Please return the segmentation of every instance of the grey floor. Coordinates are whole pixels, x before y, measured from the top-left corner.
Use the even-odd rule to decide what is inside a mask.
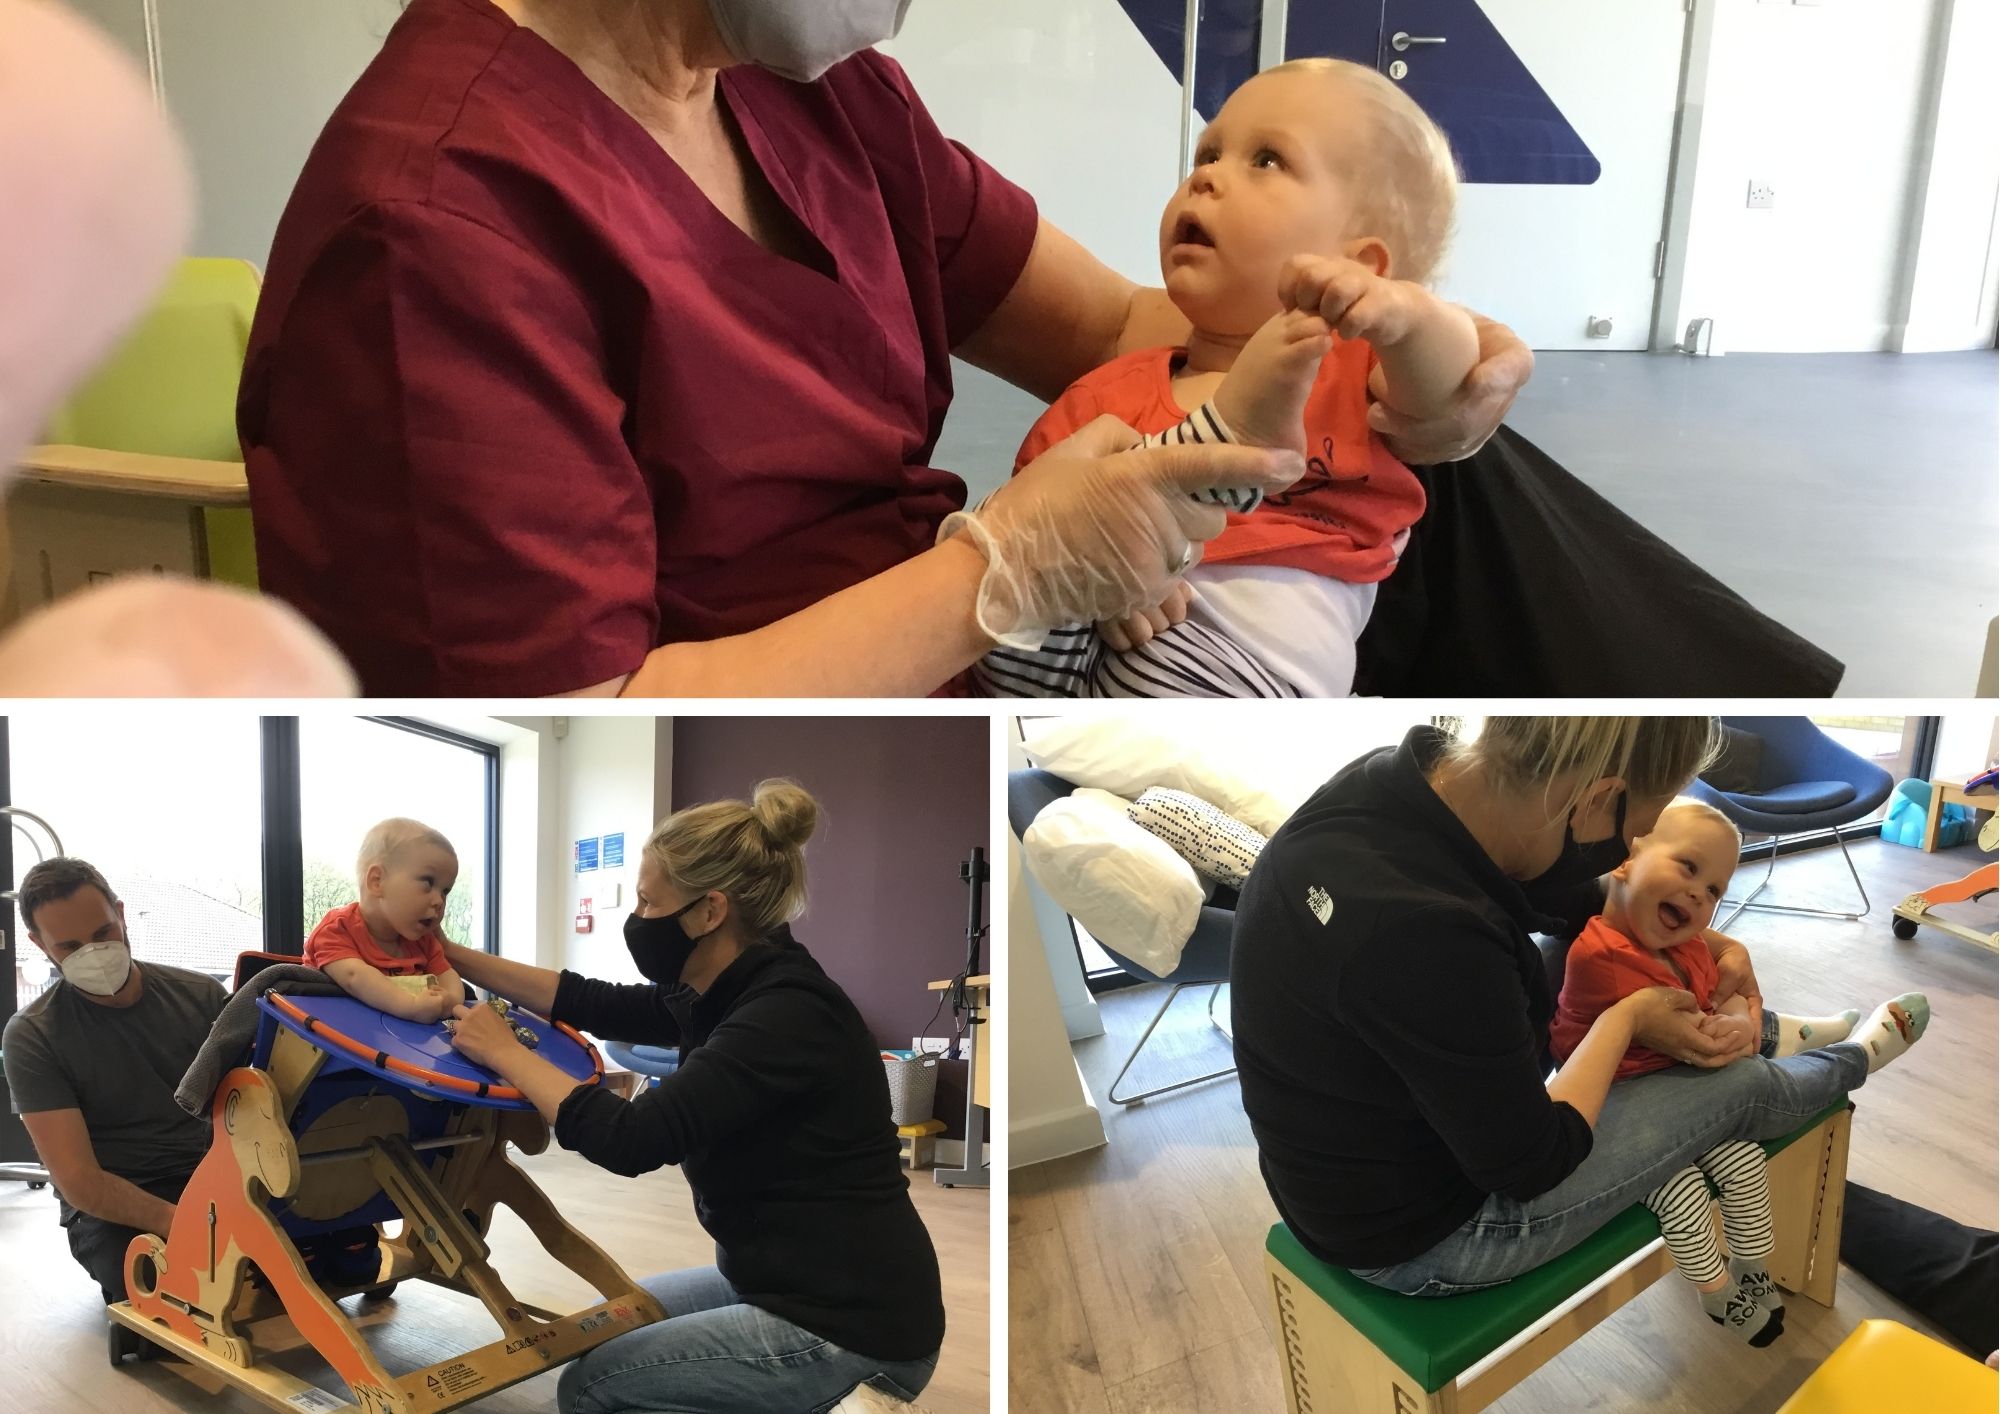
[[[1969,696],[2000,587],[2000,360],[1987,351],[1966,354],[1734,355],[1713,359],[1641,354],[1545,353],[1508,421],[1616,504],[1770,614],[1848,663],[1841,696]],[[936,457],[966,477],[975,500],[1004,480],[1021,438],[1041,408],[1038,400],[960,363],[958,392]]]

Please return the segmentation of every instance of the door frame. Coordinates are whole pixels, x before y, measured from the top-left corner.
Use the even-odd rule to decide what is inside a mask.
[[[1685,280],[1696,176],[1715,19],[1718,0],[1682,0],[1686,14],[1680,85],[1670,150],[1662,234],[1663,252],[1659,277],[1655,283],[1655,301],[1648,351],[1657,352],[1682,350]]]

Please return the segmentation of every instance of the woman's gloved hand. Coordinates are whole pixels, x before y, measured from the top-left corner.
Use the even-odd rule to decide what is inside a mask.
[[[1369,424],[1396,457],[1409,465],[1433,465],[1463,459],[1481,448],[1503,422],[1518,392],[1533,375],[1534,354],[1508,327],[1469,310],[1479,339],[1478,361],[1443,414],[1425,419],[1410,418],[1377,401],[1369,409]],[[1308,309],[1336,322],[1347,307],[1337,276],[1347,263],[1316,255],[1299,255],[1288,261],[1280,277],[1279,299],[1283,307]]]
[[[1222,508],[1192,500],[1192,493],[1211,487],[1258,488],[1268,494],[1288,488],[1304,471],[1298,454],[1242,446],[1193,444],[1141,449],[1138,434],[1114,417],[1101,416],[1036,459],[974,511],[954,513],[940,528],[939,539],[965,533],[988,561],[975,604],[978,624],[996,642],[1032,647],[1051,626],[1113,619],[1162,603],[1173,585],[1198,557],[1200,543],[1220,533],[1227,521]]]

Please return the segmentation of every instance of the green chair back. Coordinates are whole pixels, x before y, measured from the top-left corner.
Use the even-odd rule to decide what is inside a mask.
[[[261,282],[254,265],[235,259],[190,258],[180,261],[160,299],[111,357],[56,414],[48,430],[47,441],[118,451],[229,461],[241,460],[235,413],[238,387]],[[211,577],[252,588],[257,583],[249,511],[240,508],[205,509]]]

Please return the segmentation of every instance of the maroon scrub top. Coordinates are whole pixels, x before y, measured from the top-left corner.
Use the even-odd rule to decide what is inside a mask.
[[[582,688],[634,670],[654,646],[750,631],[898,564],[931,545],[939,521],[965,498],[959,477],[927,465],[952,393],[949,350],[978,330],[1024,268],[1038,222],[1032,198],[939,132],[894,61],[865,51],[805,85],[747,66],[723,71],[718,90],[766,179],[818,246],[804,264],[766,250],[722,215],[646,132],[559,52],[482,0],[414,0],[317,141],[278,228],[246,361],[239,408],[263,588],[297,605],[351,659],[367,695],[530,695]]]

